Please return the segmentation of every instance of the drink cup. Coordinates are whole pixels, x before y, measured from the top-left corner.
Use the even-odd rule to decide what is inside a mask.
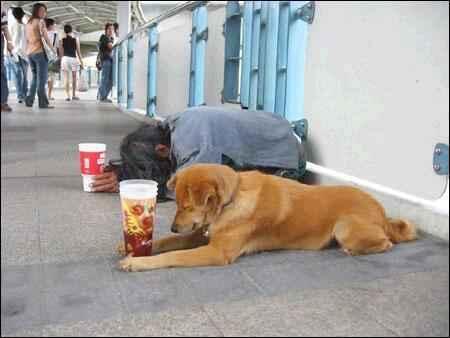
[[[157,191],[157,182],[149,180],[126,180],[120,182],[120,193],[122,212],[123,230],[126,250],[127,254],[131,253],[133,257],[150,256],[152,252],[152,244],[153,230],[155,218]]]
[[[83,178],[83,187],[84,191],[88,192],[92,192],[91,184],[93,181],[93,177],[102,173],[103,173],[105,162],[106,145],[101,143],[80,143],[79,146],[80,168],[81,174]]]

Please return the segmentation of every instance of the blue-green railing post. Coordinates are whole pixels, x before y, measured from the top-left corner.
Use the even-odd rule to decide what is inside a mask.
[[[264,68],[265,68],[264,77],[264,110],[270,112],[275,112],[276,88],[277,66],[277,55],[278,37],[279,15],[279,3],[275,1],[270,1],[269,6],[267,26],[267,37],[265,61]]]
[[[299,120],[304,118],[304,79],[305,59],[307,39],[307,34],[308,22],[304,21],[305,18],[302,18],[304,6],[314,7],[312,2],[308,3],[292,1],[290,4],[290,16],[288,44],[290,47],[295,46],[295,48],[288,48],[288,64],[286,78],[286,97],[285,118],[290,121]],[[308,20],[313,18],[306,15]]]
[[[238,100],[239,92],[239,72],[240,54],[241,22],[241,13],[240,6],[238,1],[228,1],[226,8],[226,21],[224,26],[225,46],[224,85],[222,97],[222,102],[235,102]]]
[[[148,59],[147,82],[147,116],[155,117],[156,111],[156,107],[157,69],[157,62],[158,40],[158,31],[156,25],[151,25],[148,30]]]
[[[243,11],[243,39],[242,58],[241,79],[240,96],[241,106],[245,108],[249,108],[250,84],[251,63],[252,45],[252,38],[253,16],[253,5],[251,1],[245,1]]]
[[[202,5],[194,9],[192,19],[193,25],[191,37],[191,63],[189,87],[189,106],[197,106],[205,104],[204,93],[205,71],[205,65],[206,43],[208,37],[207,18],[207,9],[205,5]]]
[[[127,109],[132,109],[134,104],[134,91],[133,93],[134,85],[134,39],[132,35],[128,40],[127,57]]]
[[[197,16],[198,8],[195,8],[192,13],[192,31],[190,36],[191,50],[190,66],[189,81],[189,98],[188,105],[189,107],[194,106],[195,97],[195,78],[196,50],[197,38],[196,40],[197,32]]]
[[[91,71],[91,67],[88,67],[87,71],[88,75],[88,87],[91,88],[92,84]]]
[[[264,93],[265,73],[266,55],[267,33],[269,2],[267,1],[261,1],[260,24],[260,38],[259,47],[258,70],[258,74],[257,97],[257,104],[256,106],[258,110],[264,109]]]
[[[289,27],[290,15],[290,1],[283,1],[279,3],[279,18],[278,35],[277,58],[277,72],[275,106],[275,112],[281,116],[285,116],[286,81],[287,68]]]
[[[117,101],[120,105],[123,101],[122,97],[123,93],[123,55],[122,51],[123,51],[122,43],[118,45],[117,50],[117,57],[118,63],[117,61],[118,66],[117,73]]]
[[[258,84],[259,68],[259,54],[261,19],[261,1],[253,1],[253,14],[251,46],[251,74],[250,72],[249,108],[252,110],[256,110],[257,108]]]
[[[117,86],[117,79],[118,61],[118,49],[117,47],[113,49],[113,87]]]

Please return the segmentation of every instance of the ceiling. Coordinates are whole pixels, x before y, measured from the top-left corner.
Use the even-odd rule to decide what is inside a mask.
[[[12,6],[21,6],[27,14],[31,13],[32,5],[39,2],[45,4],[48,8],[48,12],[47,17],[54,19],[58,25],[68,23],[72,25],[76,31],[84,33],[103,30],[105,22],[115,22],[117,17],[117,5],[118,1],[2,1],[3,5]]]

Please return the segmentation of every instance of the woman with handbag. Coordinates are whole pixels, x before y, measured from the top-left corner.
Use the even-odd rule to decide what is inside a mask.
[[[45,87],[48,79],[48,64],[49,60],[53,60],[57,54],[52,48],[48,36],[47,30],[45,26],[44,19],[47,13],[47,6],[41,3],[37,3],[33,5],[32,14],[26,26],[27,52],[32,73],[32,79],[28,94],[25,101],[27,107],[32,107],[34,102],[35,96],[37,91],[39,107],[44,109],[53,108],[55,107],[49,105]]]

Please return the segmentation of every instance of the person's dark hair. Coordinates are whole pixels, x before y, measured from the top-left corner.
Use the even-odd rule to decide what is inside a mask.
[[[12,14],[16,20],[20,23],[22,23],[23,18],[25,14],[25,13],[21,7],[14,7],[12,10]]]
[[[120,147],[120,154],[122,162],[120,177],[121,180],[126,179],[150,179],[158,182],[158,200],[164,200],[166,196],[166,184],[171,175],[172,169],[172,164],[169,158],[162,158],[156,153],[155,149],[156,145],[161,144],[170,147],[170,131],[168,126],[156,120],[154,123],[142,126],[135,131],[127,135],[123,140]]]
[[[117,32],[119,28],[119,25],[116,21],[114,24],[113,22],[114,31]]]
[[[106,32],[107,31],[109,27],[113,26],[114,27],[112,23],[106,23],[105,26],[104,30],[105,28],[105,34]]]
[[[48,28],[54,25],[55,24],[55,20],[50,18],[46,18],[45,20],[46,28]]]
[[[40,9],[41,8],[45,8],[47,11],[47,6],[45,4],[41,3],[37,3],[33,5],[32,10],[32,15],[29,20],[29,22],[33,20],[34,19],[40,19],[38,14]]]
[[[73,30],[72,31],[72,26],[70,24],[66,24],[65,26],[64,24],[64,32],[67,34],[71,33]]]

